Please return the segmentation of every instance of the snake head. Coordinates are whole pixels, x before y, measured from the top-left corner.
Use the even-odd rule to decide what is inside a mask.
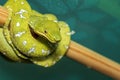
[[[29,21],[30,25],[30,26],[36,34],[45,38],[51,42],[52,43],[56,43],[60,41],[61,40],[60,29],[57,23],[51,20],[43,19],[42,17],[36,16],[32,16],[30,19],[30,23]]]

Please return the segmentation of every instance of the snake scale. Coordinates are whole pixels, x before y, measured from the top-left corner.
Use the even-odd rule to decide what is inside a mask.
[[[0,45],[3,47],[0,47],[0,52],[7,58],[12,61],[19,62],[27,62],[36,64],[41,66],[48,67],[53,65],[62,58],[67,50],[68,50],[70,41],[70,30],[68,24],[67,24],[63,21],[58,21],[56,16],[52,14],[42,14],[32,9],[27,1],[28,0],[9,0],[5,3],[4,7],[8,9],[9,11],[9,15],[8,19],[5,24],[5,25],[0,27]]]

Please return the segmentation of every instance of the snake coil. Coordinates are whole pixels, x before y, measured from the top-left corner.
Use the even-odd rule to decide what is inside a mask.
[[[42,14],[36,11],[32,10],[30,6],[27,1],[28,0],[9,0],[5,3],[4,7],[6,7],[9,11],[9,17],[7,21],[4,26],[0,27],[0,45],[3,47],[0,47],[0,51],[4,56],[13,61],[18,62],[28,62],[36,64],[41,66],[48,67],[53,65],[62,58],[69,47],[70,39],[70,31],[69,27],[66,23],[62,21],[58,21],[56,17],[52,14]]]

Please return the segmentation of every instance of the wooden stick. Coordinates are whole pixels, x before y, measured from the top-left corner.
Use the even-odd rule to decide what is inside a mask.
[[[120,65],[117,63],[99,54],[98,53],[91,50],[81,45],[76,43],[77,42],[71,41],[70,45],[70,49],[68,49],[68,51],[66,55],[68,57],[83,64],[84,64],[89,67],[96,70],[109,76],[115,79],[116,79],[120,80]]]
[[[66,56],[74,60],[86,65],[87,66],[100,72],[113,78],[116,79],[120,80],[120,65],[117,63],[99,54],[98,53],[91,50],[81,45],[76,43],[77,42],[71,41],[70,46],[67,53],[66,52]],[[5,22],[8,16],[6,15],[8,15],[7,10],[3,9],[5,8],[0,7],[0,18],[1,16],[0,20],[0,24],[2,24],[2,26]]]
[[[6,10],[5,8],[0,6],[0,25],[4,25],[5,21],[7,20],[8,14],[7,8]]]

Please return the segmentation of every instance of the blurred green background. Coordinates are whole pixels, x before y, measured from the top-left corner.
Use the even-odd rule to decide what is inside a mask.
[[[70,26],[71,30],[73,30],[77,33],[72,36],[72,40],[73,40],[83,45],[100,53],[103,55],[108,57],[120,63],[120,0],[28,0],[32,8],[42,13],[51,13],[55,14],[58,18],[60,20],[66,21]],[[61,60],[54,66],[49,68],[44,68],[33,64],[13,63],[8,62],[1,57],[0,58],[0,80],[113,80],[113,79],[91,69],[90,69],[83,65],[69,59],[70,58],[65,57]],[[3,5],[6,1],[7,0],[0,0],[0,4]]]

